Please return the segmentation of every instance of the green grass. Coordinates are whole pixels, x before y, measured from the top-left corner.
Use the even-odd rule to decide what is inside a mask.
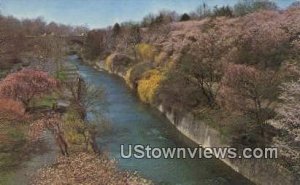
[[[7,75],[8,71],[9,70],[0,70],[0,79],[5,77]]]
[[[14,172],[12,171],[6,171],[2,170],[4,171],[0,171],[0,185],[5,185],[13,183],[11,182],[14,175]]]
[[[37,103],[38,106],[52,107],[53,103],[55,103],[56,99],[54,97],[50,96],[47,96],[43,98],[39,101]]]
[[[5,184],[11,184],[12,179],[14,178],[15,170],[21,165],[24,160],[28,155],[28,149],[26,146],[27,141],[26,138],[26,134],[28,126],[28,124],[20,122],[9,122],[11,123],[7,123],[0,125],[0,134],[6,136],[1,140],[0,145],[0,185]]]
[[[27,138],[26,140],[26,135],[28,124],[20,123],[7,123],[9,124],[1,125],[0,128],[0,134],[5,138],[1,140],[0,147],[0,171],[3,171],[3,169],[10,168],[19,165],[20,161],[20,159],[24,157],[27,150],[25,144],[26,146]]]
[[[56,73],[56,78],[61,81],[63,81],[67,80],[67,73],[66,75],[65,71],[59,71],[57,72]]]
[[[42,97],[36,98],[32,101],[30,107],[41,108],[52,108],[53,104],[55,104],[58,97],[58,94],[54,93],[50,94],[52,95],[47,95]]]

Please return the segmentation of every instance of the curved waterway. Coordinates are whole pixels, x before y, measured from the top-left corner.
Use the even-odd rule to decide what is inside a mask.
[[[89,66],[83,65],[75,55],[69,58],[78,66],[79,72],[86,81],[94,85],[98,88],[104,88],[106,95],[106,116],[111,122],[112,131],[105,134],[98,138],[97,142],[101,148],[107,150],[112,158],[116,159],[120,168],[131,171],[136,171],[144,177],[153,180],[156,184],[192,185],[238,185],[251,184],[249,181],[237,173],[220,161],[215,159],[123,159],[121,158],[120,145],[137,144],[149,145],[152,147],[186,147],[192,144],[176,130],[160,112],[140,102],[134,93],[128,88],[123,80],[115,76],[102,71],[98,71]]]

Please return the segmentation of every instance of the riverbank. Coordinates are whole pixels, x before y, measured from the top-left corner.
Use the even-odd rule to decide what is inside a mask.
[[[257,184],[283,184],[281,183],[292,185],[297,184],[298,180],[293,173],[281,166],[278,161],[270,159],[269,160],[255,159],[222,159],[222,161],[232,168],[232,169],[241,174],[253,182]],[[230,146],[229,144],[224,142],[224,138],[220,132],[204,122],[196,118],[190,114],[186,114],[179,117],[173,111],[169,109],[165,109],[163,105],[158,105],[160,106],[155,106],[161,113],[165,115],[168,120],[176,127],[179,132],[188,137],[192,141],[205,147],[226,147]],[[103,70],[107,71],[112,74],[116,75],[120,77],[126,81],[126,75],[124,72],[107,70],[105,63],[102,61],[94,63],[90,62],[85,62],[89,64],[93,64],[93,67],[98,70]]]
[[[42,64],[31,62],[27,69],[32,73],[41,72],[43,77],[46,75],[50,78],[55,78],[59,84],[58,88],[51,88],[47,89],[47,93],[34,97],[27,108],[27,112],[20,110],[23,114],[19,117],[1,112],[0,129],[1,147],[0,157],[1,161],[0,166],[0,184],[12,185],[43,184],[62,184],[64,183],[97,184],[101,178],[104,184],[152,184],[151,182],[135,174],[126,172],[117,168],[116,164],[104,152],[100,154],[95,144],[94,135],[101,125],[94,125],[82,118],[84,114],[76,103],[82,103],[81,105],[86,105],[86,101],[92,101],[83,96],[89,96],[88,92],[84,91],[87,86],[81,81],[75,66],[66,61],[60,63],[60,71],[54,71],[48,69],[56,69],[53,63]],[[73,100],[77,97],[81,97],[81,102]],[[101,96],[100,91],[94,91],[100,95],[92,98],[97,98]],[[13,75],[21,72],[17,71],[7,75]],[[74,171],[73,168],[79,170],[86,169],[82,171]],[[19,107],[13,107],[14,112]],[[79,164],[78,161],[83,162]],[[95,101],[101,101],[101,99]]]
[[[31,153],[29,159],[23,162],[22,163],[14,172],[12,172],[10,177],[9,177],[7,182],[6,182],[2,184],[13,185],[25,185],[30,184],[31,180],[31,179],[37,171],[38,170],[54,163],[58,153],[57,148],[55,142],[53,138],[49,132],[45,132],[42,137],[42,138],[35,151]]]
[[[57,149],[53,139],[51,135],[47,132],[45,132],[42,137],[40,141],[36,144],[34,148],[28,145],[26,150],[21,150],[19,149],[21,146],[15,148],[16,151],[12,152],[13,151],[3,150],[1,152],[1,161],[0,184],[11,185],[25,185],[30,184],[30,180],[37,170],[53,163],[57,155]],[[9,154],[6,156],[3,154]],[[6,143],[1,143],[4,144]]]
[[[146,158],[140,159],[133,158],[129,159],[125,159],[120,156],[120,145],[125,145],[125,150],[128,144],[136,144],[149,145],[155,147],[164,147],[169,148],[195,146],[195,144],[191,142],[176,130],[176,128],[157,110],[141,102],[125,83],[118,76],[110,74],[104,71],[96,70],[77,59],[73,62],[79,67],[80,74],[89,82],[97,87],[102,87],[106,92],[106,110],[105,115],[110,121],[110,131],[101,135],[101,137],[97,139],[97,143],[104,148],[110,153],[110,157],[116,159],[120,168],[134,172],[136,171],[144,177],[151,180],[156,184],[207,184],[211,185],[218,184],[228,185],[235,184],[242,184],[247,185],[252,183],[220,161],[215,159],[205,159],[201,160],[186,158],[173,159],[169,158],[149,159]]]
[[[109,158],[110,154],[100,150],[99,146],[94,142],[97,135],[105,131],[102,122],[101,112],[95,112],[100,116],[93,120],[88,120],[86,115],[97,109],[92,106],[95,102],[103,102],[103,89],[96,89],[92,88],[92,84],[87,84],[80,75],[76,66],[70,62],[69,58],[61,68],[60,74],[61,82],[61,88],[62,96],[56,102],[56,108],[57,112],[61,113],[58,135],[53,134],[57,144],[62,154],[58,155],[55,161],[46,167],[39,169],[32,178],[30,184],[36,185],[49,184],[108,184],[114,184],[118,185],[129,184],[136,185],[140,184],[151,185],[152,182],[141,177],[136,174],[130,173],[119,169],[114,161]],[[64,141],[66,145],[62,146],[60,142]],[[58,140],[58,138],[63,138],[63,140]],[[55,120],[52,124],[56,124]],[[51,120],[56,118],[49,118]]]

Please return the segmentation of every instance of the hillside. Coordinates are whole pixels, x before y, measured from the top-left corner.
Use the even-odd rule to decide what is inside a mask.
[[[261,10],[241,16],[208,16],[197,20],[179,21],[171,21],[171,15],[165,14],[160,14],[161,22],[153,20],[146,25],[130,23],[118,24],[106,29],[89,31],[84,45],[83,56],[87,62],[123,77],[131,88],[135,91],[142,101],[156,107],[161,105],[167,110],[175,115],[175,120],[180,120],[188,114],[192,114],[198,119],[204,121],[213,128],[218,130],[226,138],[226,142],[239,148],[275,146],[279,148],[280,164],[299,175],[300,158],[299,137],[299,105],[300,17],[300,7],[292,7],[286,10]]]

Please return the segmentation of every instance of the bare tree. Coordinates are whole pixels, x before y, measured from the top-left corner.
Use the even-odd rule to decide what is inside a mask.
[[[68,149],[68,145],[64,136],[64,133],[62,129],[62,121],[60,115],[56,114],[53,112],[50,113],[50,112],[46,115],[44,115],[44,117],[34,122],[30,125],[29,136],[32,141],[34,141],[38,140],[41,136],[44,130],[44,129],[48,129],[53,135],[55,139],[57,146],[59,147],[62,154],[62,155],[69,156]]]
[[[137,60],[137,56],[136,47],[142,40],[141,33],[141,31],[138,25],[134,25],[129,28],[128,28],[126,33],[125,34],[125,38],[124,36],[123,41],[125,44],[125,48],[128,48],[133,53],[135,60]]]
[[[55,35],[46,35],[48,36],[40,37],[28,37],[28,40],[30,48],[28,50],[34,55],[32,56],[36,57],[41,63],[42,66],[44,62],[51,62],[55,63],[56,68],[55,71],[57,75],[62,69],[62,64],[61,64],[66,54],[65,55],[66,49],[66,43],[65,39],[59,36]]]
[[[76,108],[79,113],[81,118],[84,120],[86,119],[86,112],[92,112],[97,111],[97,105],[102,103],[103,102],[104,96],[104,90],[101,88],[96,88],[96,87],[85,82],[84,81],[81,77],[78,77],[77,80],[73,80],[65,83],[66,86],[71,93],[72,94],[72,98],[71,99],[72,103]]]

